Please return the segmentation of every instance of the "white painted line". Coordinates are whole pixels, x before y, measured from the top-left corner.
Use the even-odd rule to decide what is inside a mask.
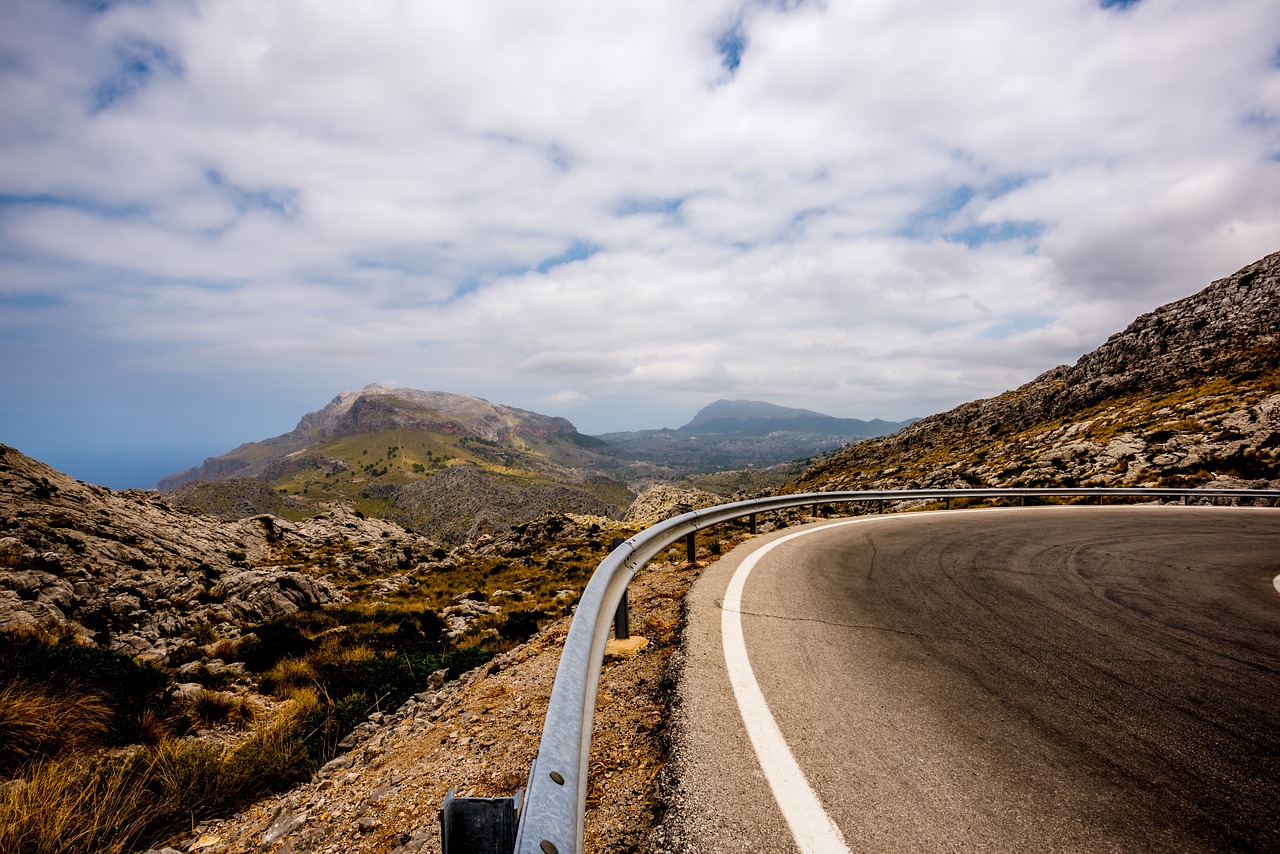
[[[1273,579],[1273,585],[1277,590],[1277,592],[1280,592],[1280,574]]]
[[[746,648],[741,625],[741,600],[746,581],[758,561],[771,550],[795,538],[830,527],[866,520],[856,519],[798,532],[782,537],[753,553],[739,566],[729,584],[722,605],[722,642],[728,672],[744,723],[770,788],[802,854],[851,854],[842,833],[830,818],[804,775],[785,741],[769,708],[752,670]]]

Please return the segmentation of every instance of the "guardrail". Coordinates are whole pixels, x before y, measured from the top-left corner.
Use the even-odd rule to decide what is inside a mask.
[[[1280,490],[1226,489],[1030,488],[1022,489],[923,489],[809,493],[774,496],[694,510],[654,525],[622,543],[602,561],[590,579],[577,606],[558,665],[538,751],[522,798],[458,799],[449,795],[442,810],[442,846],[447,854],[581,854],[589,756],[594,708],[605,647],[614,615],[634,574],[653,557],[695,532],[726,522],[751,517],[757,514],[800,507],[848,503],[877,502],[881,511],[888,502],[945,501],[949,508],[954,500],[1097,497],[1175,499],[1262,499],[1280,502]]]

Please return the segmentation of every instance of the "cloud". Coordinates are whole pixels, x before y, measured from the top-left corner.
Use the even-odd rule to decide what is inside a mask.
[[[489,0],[459,5],[230,0],[168,4],[11,0],[0,9],[0,324],[10,332],[0,357],[22,369],[0,383],[12,400],[36,387],[145,389],[151,375],[223,383],[231,394],[288,383],[322,403],[339,390],[392,374],[413,385],[474,393],[514,405],[563,407],[599,430],[681,423],[711,397],[766,399],[846,416],[904,418],[998,392],[1091,348],[1135,316],[1280,247],[1279,10],[1252,0],[1111,2],[833,4],[711,0],[616,5],[559,0],[527,7]],[[0,421],[14,436],[39,435],[38,414]]]

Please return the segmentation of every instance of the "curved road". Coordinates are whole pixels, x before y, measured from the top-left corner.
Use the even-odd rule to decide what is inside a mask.
[[[669,849],[707,851],[798,851],[772,790],[749,738],[726,669],[721,626],[740,621],[752,675],[782,736],[822,807],[852,851],[1280,851],[1280,595],[1272,580],[1280,571],[1280,511],[1254,508],[1072,507],[904,514],[823,525],[800,537],[793,528],[751,541],[711,567],[691,592],[673,750],[673,803],[663,830]],[[750,554],[785,538],[756,562],[728,621],[721,610],[730,581]],[[793,780],[779,785],[789,793],[804,787]],[[828,841],[811,850],[843,850]]]

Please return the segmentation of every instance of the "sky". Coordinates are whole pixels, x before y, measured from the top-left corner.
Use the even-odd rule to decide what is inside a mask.
[[[0,441],[87,482],[138,488],[242,444],[285,433],[340,392],[375,383],[463,393],[572,420],[584,434],[679,426],[715,399],[755,399],[847,417],[904,420],[1003,392],[1090,351],[1138,316],[1280,249],[1280,4],[1272,0],[626,0],[466,0],[5,0],[0,5]]]

